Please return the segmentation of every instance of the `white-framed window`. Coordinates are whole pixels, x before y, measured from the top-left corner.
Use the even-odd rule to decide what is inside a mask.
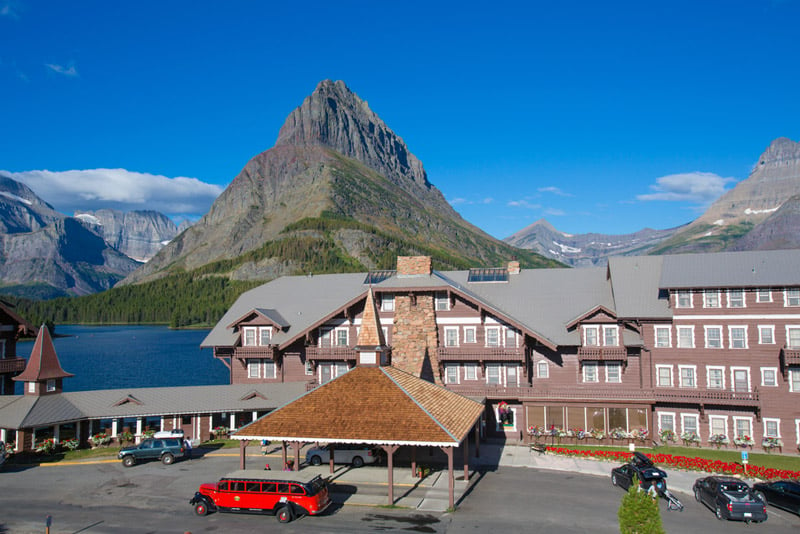
[[[385,293],[381,295],[381,311],[388,312],[393,312],[395,309],[395,298],[393,294],[385,294]]]
[[[790,289],[786,288],[784,292],[784,300],[785,306],[800,306],[800,288],[794,288]]]
[[[270,379],[274,379],[276,376],[276,366],[273,360],[264,359],[264,378]]]
[[[486,339],[486,347],[500,347],[500,327],[485,327]]]
[[[792,349],[800,348],[800,326],[792,325],[786,325],[786,344],[788,348],[794,348]]]
[[[31,381],[32,382],[28,382],[28,392],[31,393],[35,393],[36,389],[36,383]]]
[[[341,347],[348,347],[348,328],[337,328],[335,331],[336,339],[336,346]]]
[[[734,392],[747,392],[751,391],[750,371],[750,367],[731,367],[731,384]]]
[[[311,360],[306,360],[304,369],[305,375],[308,375],[313,376],[314,372],[314,368],[313,363]]]
[[[796,392],[800,393],[800,370],[793,369],[789,371],[788,375],[789,381],[789,386],[790,392]]]
[[[435,292],[435,311],[446,311],[450,310],[450,300],[448,294],[445,292]]]
[[[458,327],[444,327],[445,341],[445,347],[455,347],[459,346],[458,331]]]
[[[584,346],[599,346],[599,330],[598,326],[584,326]]]
[[[257,346],[257,328],[253,327],[243,327],[243,346]]]
[[[538,378],[549,378],[549,364],[545,361],[539,361],[537,364],[537,374]]]
[[[774,418],[763,418],[764,430],[764,437],[781,438],[780,429],[780,419]]]
[[[459,364],[445,364],[445,378],[447,384],[459,384]]]
[[[734,437],[740,439],[744,436],[753,437],[752,430],[752,417],[745,417],[733,416],[734,430]]]
[[[54,379],[48,379],[46,383],[46,391],[49,392],[54,392],[56,389],[56,380]]]
[[[747,326],[729,326],[729,347],[732,349],[748,349],[747,336]]]
[[[707,386],[708,389],[725,389],[724,366],[706,366]]]
[[[720,308],[720,292],[717,290],[705,290],[703,293],[703,308]]]
[[[603,336],[604,346],[618,346],[618,326],[603,326]]]
[[[464,343],[476,343],[476,327],[472,326],[464,327]]]
[[[695,414],[681,414],[681,425],[683,433],[687,433],[692,432],[699,435],[699,416]]]
[[[707,325],[704,326],[705,336],[705,348],[722,348],[722,326],[715,326]]]
[[[671,327],[667,326],[655,326],[655,346],[658,348],[671,348]]]
[[[491,364],[486,364],[486,383],[489,385],[501,385],[501,368],[500,364],[493,363]]]
[[[678,340],[678,348],[694,348],[694,326],[677,326]]]
[[[709,423],[710,435],[722,435],[726,437],[728,436],[728,416],[709,415]]]
[[[585,362],[583,365],[583,382],[588,383],[594,383],[599,381],[598,366],[598,362]]]
[[[259,345],[266,346],[270,345],[271,340],[272,328],[270,327],[259,327]]]
[[[328,327],[329,328],[320,328],[319,335],[318,346],[322,348],[331,348],[333,341],[332,342],[333,334],[333,329]]]
[[[675,413],[671,412],[659,412],[658,415],[659,432],[666,430],[672,430],[673,432],[676,430],[675,425]]]
[[[477,373],[478,365],[475,363],[468,363],[464,365],[465,376],[465,380],[477,380]]]
[[[741,289],[732,289],[728,291],[727,295],[728,301],[728,308],[741,308],[745,307],[745,292]]]
[[[260,360],[256,359],[247,359],[247,366],[248,378],[260,378]]]
[[[775,367],[761,367],[761,385],[767,387],[778,387],[778,369]]]
[[[657,387],[673,387],[672,372],[672,365],[662,365],[656,364]]]
[[[680,377],[680,388],[697,388],[696,373],[696,366],[692,365],[691,366],[685,365],[680,365],[678,366]]]
[[[759,344],[775,344],[774,331],[774,325],[758,325],[759,339]]]
[[[517,335],[514,330],[510,328],[506,328],[505,333],[505,347],[510,348],[517,348]]]
[[[772,294],[770,289],[758,289],[756,296],[756,302],[761,303],[767,303],[772,302]]]
[[[689,291],[678,291],[674,294],[676,295],[675,299],[677,308],[693,308],[692,293]]]
[[[621,364],[617,362],[607,362],[605,366],[606,372],[606,382],[611,383],[621,383]]]

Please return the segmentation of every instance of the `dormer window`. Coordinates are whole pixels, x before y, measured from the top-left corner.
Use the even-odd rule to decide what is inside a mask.
[[[246,326],[243,330],[244,339],[243,337],[243,346],[256,346],[256,335],[257,331],[256,328],[247,328]]]
[[[381,299],[381,311],[390,312],[395,310],[395,302],[394,295],[388,294],[382,294]]]
[[[676,296],[676,308],[692,308],[692,293],[689,291],[677,291]]]
[[[584,346],[599,346],[599,334],[597,326],[584,326]]]
[[[617,326],[603,326],[604,346],[618,346],[618,331]]]
[[[259,327],[259,332],[260,346],[268,346],[271,341],[271,328],[265,327]]]
[[[243,338],[242,342],[243,346],[268,346],[271,342],[272,327],[243,327]]]
[[[448,296],[446,292],[437,292],[435,295],[435,311],[448,311],[450,308],[450,301]]]
[[[744,291],[740,289],[736,290],[728,290],[728,308],[741,308],[745,307],[745,300]]]

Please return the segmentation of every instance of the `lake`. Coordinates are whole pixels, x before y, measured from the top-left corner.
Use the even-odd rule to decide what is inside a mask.
[[[210,330],[172,330],[165,326],[94,326],[60,325],[56,327],[56,337],[52,339],[63,370],[76,376],[63,379],[63,391],[76,391],[146,387],[205,385],[229,384],[229,371],[222,362],[213,358],[212,349],[200,349],[199,346]],[[33,346],[33,341],[17,343],[17,356],[28,359]],[[22,394],[22,383],[16,383],[16,394]]]

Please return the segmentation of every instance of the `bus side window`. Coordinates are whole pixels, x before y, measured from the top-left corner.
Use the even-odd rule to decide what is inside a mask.
[[[218,484],[218,491],[227,491],[228,489],[228,481],[220,481]]]
[[[287,483],[279,483],[278,486],[278,493],[288,493],[289,491],[289,486],[291,486]]]
[[[244,491],[244,482],[238,481],[236,482],[232,482],[230,483],[230,487],[231,491],[241,492]]]
[[[259,482],[247,482],[246,485],[245,491],[250,492],[260,492],[261,490],[261,483]]]
[[[304,495],[305,493],[304,488],[301,486],[296,484],[292,484],[291,487],[291,493],[293,494],[300,495]]]
[[[278,490],[277,489],[276,483],[272,482],[266,482],[262,484],[262,492],[269,493],[274,493]]]

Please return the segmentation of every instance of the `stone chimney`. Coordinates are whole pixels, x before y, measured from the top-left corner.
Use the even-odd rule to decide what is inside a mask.
[[[513,260],[514,261],[509,261],[508,264],[507,269],[509,274],[519,274],[520,272],[520,265],[519,261]]]
[[[397,256],[397,276],[409,276],[430,275],[432,272],[432,261],[430,256]]]

